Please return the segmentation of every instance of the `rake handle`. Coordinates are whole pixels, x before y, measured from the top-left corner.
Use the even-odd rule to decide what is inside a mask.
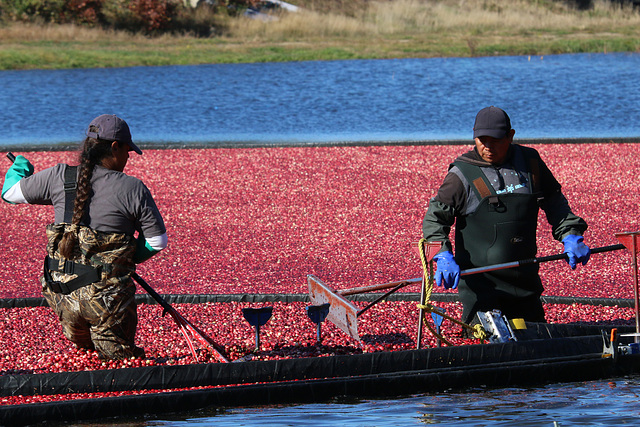
[[[617,250],[621,250],[626,248],[623,244],[617,244],[615,245],[611,245],[600,247],[590,249],[591,254],[607,252]],[[534,258],[534,262],[538,262],[538,263],[556,260],[563,259],[568,259],[568,255],[565,253],[560,254],[542,257]]]
[[[171,313],[174,311],[173,307],[168,303],[149,285],[135,272],[131,272],[131,277],[159,304],[168,312]]]
[[[463,276],[504,269],[518,267],[524,265],[540,263],[564,259],[568,259],[568,255],[564,253],[553,255],[533,258],[481,267],[473,268],[461,271],[460,275]],[[393,288],[400,285],[406,285],[421,282],[422,277],[412,279],[360,287],[346,289],[335,291],[335,293],[341,296],[345,296],[375,291]],[[591,248],[591,254],[606,252],[617,250],[625,249],[624,244],[617,244],[601,247]]]
[[[185,338],[195,360],[197,361],[198,357],[188,332],[191,332],[202,344],[210,346],[214,350],[215,354],[219,360],[225,363],[229,362],[228,358],[222,353],[221,346],[216,343],[199,329],[183,317],[135,272],[131,272],[131,277],[156,301],[163,307],[165,313],[169,313],[174,320],[178,325],[181,332]]]
[[[499,264],[491,265],[483,267],[473,268],[461,271],[460,276],[463,276],[505,269],[531,264],[537,264],[545,262],[564,259],[568,259],[568,255],[565,253],[522,260]],[[593,248],[591,250],[591,254],[606,252],[617,250],[625,249],[624,244],[618,244],[601,247]]]
[[[421,282],[422,278],[416,278],[412,279],[399,281],[382,284],[373,285],[354,288],[336,291],[337,294],[344,296],[362,293],[393,288],[400,285],[409,285],[409,284]]]

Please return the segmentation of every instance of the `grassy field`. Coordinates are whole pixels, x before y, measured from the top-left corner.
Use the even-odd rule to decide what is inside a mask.
[[[546,0],[398,0],[376,1],[302,0],[290,2],[303,7],[299,13],[279,13],[277,21],[267,22],[240,17],[225,19],[223,35],[207,38],[198,38],[187,34],[152,37],[135,34],[67,25],[40,25],[13,23],[0,26],[0,69],[47,69],[219,63],[423,57],[458,57],[504,55],[540,55],[587,52],[640,52],[640,11],[603,0],[594,0],[593,9],[577,10],[563,2]]]

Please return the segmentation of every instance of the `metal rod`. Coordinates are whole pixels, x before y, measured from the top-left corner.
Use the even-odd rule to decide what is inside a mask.
[[[417,339],[416,348],[421,350],[421,344],[423,333],[424,309],[420,307],[419,312]],[[423,276],[422,285],[420,299],[420,305],[424,305],[425,301],[426,291],[426,281]]]
[[[359,311],[357,312],[357,316],[359,316],[373,306],[390,295],[403,287],[404,287],[413,282],[402,282],[397,285],[391,290],[387,292],[373,301],[368,305]]]
[[[260,347],[260,326],[258,323],[255,327],[255,342],[256,346],[255,350],[258,351],[259,351]]]
[[[638,272],[637,255],[637,251],[635,239],[636,235],[633,236],[632,255],[633,277],[634,286],[635,304],[636,328],[636,333],[640,335],[640,299],[638,285]],[[640,336],[636,335],[634,341],[636,343],[640,342]]]
[[[533,264],[564,259],[568,259],[568,255],[565,253],[560,254],[533,258],[499,264],[496,264],[483,267],[473,268],[461,271],[460,275],[463,276],[498,270],[516,267],[529,264]],[[615,244],[617,245],[612,245],[590,249],[592,254],[625,249],[624,244]]]
[[[150,296],[167,311],[172,311],[173,307],[168,303],[149,285],[135,272],[131,272],[131,276]]]
[[[131,276],[163,309],[163,314],[167,313],[171,316],[178,326],[181,332],[185,338],[195,360],[199,361],[189,333],[202,344],[209,347],[213,351],[214,355],[220,362],[227,363],[229,362],[228,358],[223,354],[223,347],[221,346],[182,316],[168,303],[149,285],[135,272],[131,272]]]
[[[336,293],[342,296],[346,296],[356,294],[368,292],[392,288],[402,284],[402,285],[415,283],[419,282],[422,278],[415,278],[417,279],[412,279],[393,282],[388,282],[390,283],[372,285],[336,291]]]
[[[461,271],[460,275],[463,276],[499,270],[517,267],[524,265],[540,263],[557,260],[568,259],[568,255],[565,253],[516,261],[468,269]],[[353,288],[335,291],[338,295],[345,296],[392,288],[401,284],[411,284],[420,282],[423,278],[415,278],[406,280]],[[591,254],[599,253],[617,250],[625,249],[624,244],[618,244],[601,247],[591,248]]]

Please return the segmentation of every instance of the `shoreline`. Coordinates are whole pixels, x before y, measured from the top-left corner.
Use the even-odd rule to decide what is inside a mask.
[[[528,0],[485,2],[418,2],[407,0],[392,2],[363,2],[354,6],[349,2],[327,2],[318,10],[307,0],[300,0],[304,13],[278,13],[276,19],[268,22],[216,14],[206,17],[202,24],[218,28],[217,32],[200,37],[191,24],[180,30],[149,35],[143,31],[129,32],[113,29],[121,27],[117,21],[107,23],[102,27],[69,24],[13,22],[0,29],[0,70],[104,68],[144,66],[284,62],[373,59],[480,57],[519,55],[543,55],[586,53],[640,53],[640,12],[630,7],[623,7],[607,0],[595,0],[589,10],[581,10],[559,2],[540,3]],[[185,10],[186,15],[197,11]]]
[[[474,142],[470,139],[442,140],[394,141],[334,141],[310,142],[276,141],[272,142],[258,141],[245,141],[241,142],[233,141],[187,142],[136,142],[141,149],[154,150],[167,150],[178,149],[182,150],[197,149],[244,149],[267,148],[305,148],[328,147],[355,147],[378,146],[444,146],[469,145]],[[633,144],[640,143],[640,136],[635,137],[604,137],[574,138],[514,138],[514,143],[525,145],[600,144]],[[0,151],[31,152],[74,151],[78,149],[79,142],[74,143],[46,144],[8,144],[0,147]]]

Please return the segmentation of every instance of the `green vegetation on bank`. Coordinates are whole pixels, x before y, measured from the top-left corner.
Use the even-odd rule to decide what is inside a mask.
[[[278,12],[275,20],[267,22],[204,7],[192,8],[183,4],[175,4],[176,18],[182,24],[172,31],[120,30],[99,25],[41,22],[5,18],[7,0],[0,0],[2,21],[0,25],[0,69],[48,69],[253,62],[387,58],[511,55],[544,55],[562,53],[599,52],[640,52],[640,10],[605,0],[593,0],[587,8],[581,9],[570,3],[550,0],[351,0],[301,0],[288,2],[302,7],[298,12]],[[189,31],[191,22],[198,31]]]

